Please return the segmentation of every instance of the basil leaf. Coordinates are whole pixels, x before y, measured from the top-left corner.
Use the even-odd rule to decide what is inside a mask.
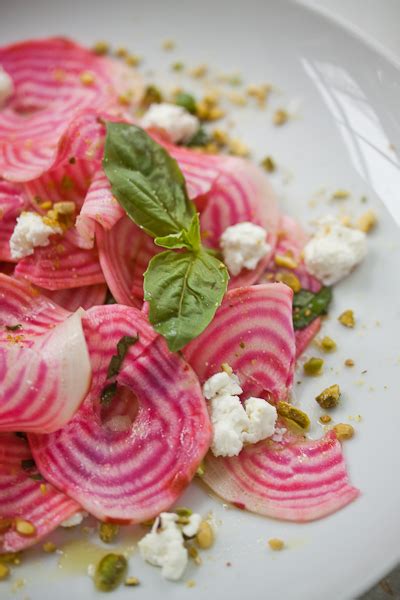
[[[21,324],[16,324],[16,325],[9,326],[11,325],[5,325],[5,329],[8,331],[13,331],[11,332],[17,331],[23,328]]]
[[[203,147],[207,145],[207,144],[211,142],[211,138],[210,137],[202,126],[198,129],[198,130],[192,137],[185,145],[188,147]]]
[[[138,334],[135,336],[124,336],[118,341],[117,346],[117,355],[112,356],[108,369],[107,374],[107,378],[111,378],[117,375],[121,368],[124,359],[130,347],[136,343],[140,339]]]
[[[183,230],[178,233],[171,234],[167,236],[159,237],[155,238],[155,244],[162,247],[170,249],[181,249],[185,248],[196,252],[200,250],[201,244],[201,239],[199,217],[197,212],[193,217],[189,230]]]
[[[332,292],[330,287],[322,287],[318,293],[313,293],[306,290],[302,290],[294,295],[293,306],[294,306],[293,317],[294,330],[303,329],[307,326],[319,316],[326,313],[329,305],[332,299]]]
[[[24,459],[22,460],[21,461],[21,468],[24,470],[29,470],[37,466],[34,460],[32,459]]]
[[[225,293],[229,277],[225,266],[217,259],[209,255],[204,249],[196,253],[191,252],[179,253],[168,251],[159,254],[152,258],[144,275],[145,298],[149,303],[149,320],[157,331],[166,338],[170,351],[178,351],[203,331],[211,321]]]
[[[110,183],[113,194],[131,219],[140,227],[153,237],[165,236],[189,228],[194,212],[194,208],[187,195],[185,181],[176,161],[144,131],[137,126],[124,123],[108,122],[103,165],[107,177]]]

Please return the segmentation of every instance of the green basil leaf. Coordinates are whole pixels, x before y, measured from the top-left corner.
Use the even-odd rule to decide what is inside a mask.
[[[165,236],[189,228],[194,214],[194,208],[187,195],[185,181],[176,161],[142,129],[134,125],[123,123],[108,122],[103,163],[104,170],[110,183],[113,194],[131,219],[140,227],[153,237]]]
[[[211,138],[206,131],[201,125],[198,130],[192,137],[185,145],[188,147],[203,147],[207,145],[207,144],[211,142]]]
[[[157,237],[154,241],[156,245],[169,249],[181,249],[185,248],[192,251],[197,252],[200,250],[201,244],[201,237],[200,230],[199,215],[196,213],[193,217],[189,230],[184,229],[178,233],[171,234],[167,236]]]
[[[34,460],[32,459],[24,459],[22,460],[21,461],[21,468],[24,470],[29,470],[37,466]]]
[[[11,332],[17,331],[23,328],[21,324],[17,324],[15,325],[5,325],[5,329],[8,331],[13,331]]]
[[[229,278],[225,265],[202,249],[196,253],[191,252],[179,253],[168,251],[159,254],[152,258],[144,275],[145,298],[149,303],[149,320],[157,331],[166,338],[170,350],[178,351],[203,331],[211,321],[224,296]]]
[[[121,368],[124,359],[130,347],[136,343],[140,339],[138,334],[135,336],[124,336],[118,341],[117,346],[117,355],[112,356],[108,369],[107,374],[107,379],[116,376],[119,372]]]
[[[326,314],[330,303],[332,299],[332,292],[330,287],[322,287],[318,293],[314,293],[306,290],[302,290],[294,295],[293,305],[294,309],[293,314],[293,324],[295,330],[302,329],[306,327],[319,316],[323,314]]]

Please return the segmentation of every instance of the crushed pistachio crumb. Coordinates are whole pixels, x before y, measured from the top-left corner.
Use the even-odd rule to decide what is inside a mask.
[[[357,227],[365,233],[369,233],[377,224],[377,217],[375,213],[371,210],[364,212],[360,217],[357,222]]]
[[[344,326],[350,328],[354,328],[355,326],[355,318],[353,310],[346,310],[338,317],[338,321]]]
[[[166,51],[170,51],[174,49],[175,49],[176,44],[175,44],[174,40],[170,39],[167,39],[162,42],[162,49]]]
[[[7,552],[0,555],[0,563],[4,563],[16,565],[17,566],[21,564],[21,557],[22,555],[20,551],[16,552]]]
[[[133,54],[129,54],[125,59],[125,63],[129,66],[130,66],[134,67],[139,65],[141,62],[141,57],[137,55]]]
[[[118,48],[117,48],[115,53],[117,57],[121,58],[125,58],[128,54],[128,50],[124,47],[120,47]]]
[[[39,208],[43,210],[48,210],[52,208],[52,202],[50,201],[44,201],[39,204]]]
[[[231,154],[235,156],[246,157],[250,155],[250,151],[249,147],[240,140],[235,138],[234,139],[230,139],[228,142],[228,147],[230,154]]]
[[[200,477],[203,477],[205,473],[205,465],[203,460],[200,464],[196,471],[196,475]]]
[[[193,514],[191,509],[186,507],[176,507],[174,510],[175,513],[180,517],[189,517]]]
[[[202,564],[202,560],[197,549],[192,545],[188,545],[190,546],[187,546],[188,553],[190,557],[194,562],[198,566]]]
[[[275,171],[276,169],[276,164],[272,157],[271,156],[267,156],[261,161],[261,165],[267,172],[271,173]]]
[[[98,55],[103,55],[108,54],[110,50],[110,46],[108,42],[102,40],[95,43],[92,49],[93,52]]]
[[[307,430],[310,425],[310,420],[307,414],[303,411],[295,407],[288,403],[283,401],[279,401],[277,405],[277,412],[280,416],[290,420],[297,424],[301,429]]]
[[[40,483],[40,491],[42,494],[46,494],[47,492],[47,488],[46,484],[42,483],[41,485]]]
[[[195,67],[190,70],[189,73],[190,76],[196,78],[200,78],[204,77],[207,73],[208,67],[207,69],[207,65],[202,64]]]
[[[43,544],[42,548],[45,553],[53,553],[57,550],[57,546],[53,542],[49,541]]]
[[[289,116],[286,110],[282,109],[277,109],[274,114],[273,117],[273,124],[276,126],[281,126],[287,122],[289,118]]]
[[[111,591],[118,587],[124,578],[127,568],[127,560],[123,555],[111,553],[103,557],[98,564],[94,576],[94,582],[96,587],[101,591]]]
[[[324,336],[320,344],[321,347],[324,352],[331,352],[336,350],[337,346],[334,340],[328,336]]]
[[[328,409],[336,407],[338,405],[341,394],[339,385],[333,384],[322,391],[315,399],[321,408]]]
[[[4,580],[8,578],[10,574],[10,570],[8,566],[9,565],[4,564],[0,562],[0,580]]]
[[[214,541],[214,533],[212,528],[209,522],[205,520],[202,520],[199,527],[198,531],[195,537],[195,540],[198,546],[202,549],[208,549],[213,545]]]
[[[184,63],[180,61],[175,61],[177,62],[172,63],[171,68],[174,71],[179,72],[183,71],[184,67]]]
[[[354,360],[350,358],[349,358],[344,361],[345,366],[349,367],[353,367],[355,364]]]
[[[284,549],[285,546],[284,541],[278,538],[272,538],[268,540],[268,544],[271,550],[276,551],[280,551]]]
[[[196,583],[195,580],[191,579],[186,582],[186,586],[189,588],[191,588],[195,587]]]
[[[331,422],[332,420],[331,416],[326,414],[325,415],[321,415],[319,419],[322,424],[327,424]]]
[[[349,424],[339,423],[332,428],[335,432],[339,441],[342,441],[350,439],[354,436],[355,432],[354,428],[350,425]]]
[[[303,368],[305,375],[311,376],[315,376],[320,374],[324,363],[324,360],[320,358],[316,357],[311,357],[308,361],[304,363]]]
[[[30,537],[36,534],[36,528],[34,524],[27,520],[17,517],[15,520],[15,529],[19,535]]]
[[[280,254],[276,254],[274,258],[275,265],[282,268],[295,269],[297,268],[298,264],[292,256]]]
[[[214,129],[212,133],[212,137],[215,142],[221,147],[226,146],[229,140],[229,138],[228,134],[224,131],[220,129]]]
[[[302,288],[301,283],[297,276],[293,273],[287,271],[277,272],[275,277],[276,281],[281,282],[285,284],[289,287],[296,293],[300,292],[301,288]]]
[[[228,100],[233,104],[237,106],[246,106],[247,102],[247,100],[245,96],[244,95],[237,92],[231,92],[227,94],[227,96]]]
[[[111,543],[115,540],[118,535],[119,531],[119,526],[116,524],[105,522],[101,522],[99,526],[99,536],[101,540],[105,543]]]
[[[247,95],[255,99],[260,107],[264,107],[269,95],[272,90],[272,86],[269,84],[264,84],[256,85],[252,84],[247,87]]]
[[[93,85],[93,84],[95,81],[95,77],[93,73],[89,71],[85,71],[80,74],[80,80],[84,85],[88,86]]]
[[[125,579],[124,585],[127,586],[137,586],[140,584],[140,580],[136,577],[134,577],[133,576]]]
[[[349,191],[348,191],[344,189],[337,189],[332,195],[332,199],[336,200],[340,200],[347,199],[350,195]]]

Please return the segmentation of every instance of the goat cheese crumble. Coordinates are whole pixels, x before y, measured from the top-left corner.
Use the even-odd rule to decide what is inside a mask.
[[[201,520],[200,515],[192,514],[188,524],[184,526],[182,530],[177,523],[179,518],[177,514],[164,512],[156,519],[150,532],[141,539],[138,544],[139,550],[143,559],[153,565],[161,567],[161,574],[167,579],[172,580],[176,580],[180,579],[184,572],[188,562],[188,554],[187,550],[184,546],[184,540],[183,533],[189,537],[193,537],[197,533]]]
[[[197,117],[191,114],[182,107],[173,104],[165,103],[156,103],[151,105],[140,121],[143,128],[155,128],[165,132],[173,143],[182,142],[188,142],[198,130],[200,125]]]
[[[4,106],[5,103],[9,97],[13,94],[14,88],[13,82],[10,76],[0,67],[0,107]]]
[[[271,247],[267,242],[267,233],[265,229],[250,222],[242,222],[226,228],[220,239],[220,245],[223,255],[223,259],[231,275],[235,276],[239,274],[243,268],[251,270],[256,268],[260,260],[270,252]]]
[[[69,528],[77,526],[81,524],[84,518],[88,516],[88,512],[77,512],[71,516],[60,523],[60,526],[65,528]]]
[[[203,388],[204,395],[210,402],[210,416],[213,427],[213,437],[211,449],[215,456],[237,456],[243,448],[244,443],[255,443],[274,435],[277,418],[277,410],[265,400],[260,398],[250,397],[243,404],[237,394],[242,394],[239,378],[233,373],[229,375],[225,371],[214,375],[205,382]]]
[[[56,234],[62,234],[62,228],[55,226],[51,226],[45,223],[40,215],[32,212],[22,212],[20,216],[17,218],[17,222],[9,242],[10,246],[10,251],[12,258],[18,260],[26,256],[33,254],[35,246],[47,246],[49,243],[49,236]]]
[[[333,285],[348,275],[365,257],[367,253],[367,241],[366,234],[359,230],[344,226],[331,215],[319,220],[317,231],[304,248],[304,261],[308,271],[325,285]]]

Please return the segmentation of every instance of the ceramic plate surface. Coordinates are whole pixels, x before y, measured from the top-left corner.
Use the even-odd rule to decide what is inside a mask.
[[[205,556],[202,567],[190,566],[181,584],[162,581],[159,570],[144,563],[135,551],[130,560],[130,573],[139,577],[142,585],[138,589],[122,588],[112,594],[115,600],[156,598],[232,600],[253,599],[337,600],[355,598],[400,560],[400,454],[398,446],[400,415],[399,388],[400,354],[400,244],[398,226],[400,222],[400,69],[364,40],[307,8],[284,1],[202,1],[70,0],[0,0],[0,38],[3,43],[31,37],[65,33],[88,45],[101,38],[126,47],[145,57],[143,72],[153,71],[153,80],[171,88],[181,84],[180,74],[171,74],[170,63],[181,59],[187,66],[208,63],[215,72],[240,72],[247,83],[272,82],[275,88],[266,111],[245,107],[231,111],[238,137],[251,146],[255,161],[270,153],[280,167],[272,179],[284,209],[309,227],[310,221],[327,212],[357,215],[372,207],[379,214],[379,225],[369,239],[369,255],[362,266],[336,288],[334,302],[323,330],[338,342],[338,352],[327,357],[324,375],[295,386],[299,401],[317,420],[314,397],[326,385],[339,382],[344,392],[342,408],[335,414],[339,422],[361,414],[362,421],[354,423],[358,435],[344,446],[352,482],[362,491],[359,499],[340,512],[320,521],[301,525],[270,520],[225,507],[195,483],[179,502],[203,513],[212,510],[219,525],[217,543]],[[53,537],[59,544],[68,542],[65,557],[43,555],[41,551],[32,551],[10,581],[1,585],[0,598],[41,600],[100,599],[86,573],[89,554],[95,559],[95,550],[82,541],[78,552],[76,531]],[[348,307],[356,311],[357,329],[347,330],[337,323],[337,316]],[[283,128],[271,126],[273,111],[280,106],[296,114]],[[287,550],[276,554],[267,548],[268,538],[279,537],[287,543]],[[350,200],[332,202],[329,195],[340,187],[352,192]],[[176,40],[176,49],[168,53],[160,48],[165,37]],[[131,545],[139,530],[130,530],[124,534],[124,544]],[[183,78],[184,86],[198,92],[202,85]],[[356,361],[352,369],[342,366],[346,357]],[[25,579],[25,588],[18,589],[18,578]],[[195,587],[188,589],[186,580],[195,580]],[[312,435],[322,434],[316,425]]]

